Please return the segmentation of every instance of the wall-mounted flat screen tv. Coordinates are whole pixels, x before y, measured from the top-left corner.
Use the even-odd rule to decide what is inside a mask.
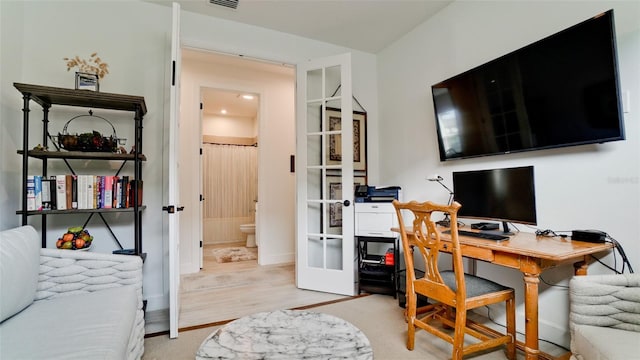
[[[440,156],[441,161],[473,157],[623,140],[625,136],[620,96],[613,9],[482,65],[436,84],[432,88]]]

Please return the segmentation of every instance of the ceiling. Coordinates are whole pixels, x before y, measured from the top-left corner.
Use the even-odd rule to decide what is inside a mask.
[[[208,0],[173,0],[180,4],[182,10],[274,30],[375,54],[386,47],[454,1],[455,0],[240,0],[236,9],[210,4]],[[204,113],[219,115],[222,108],[227,110],[227,116],[256,117],[259,99],[248,101],[241,98],[239,93],[213,89],[203,91]],[[241,60],[236,57],[222,55],[209,52],[202,52],[183,49],[183,57],[224,65],[235,64]],[[268,64],[246,60],[245,66],[262,67],[264,71],[290,71],[292,70]],[[171,0],[147,0],[154,3],[171,6]]]
[[[222,90],[210,88],[203,88],[201,93],[203,100],[204,114],[232,117],[236,118],[240,117],[247,118],[256,119],[257,117],[259,102],[259,97],[255,94],[250,94],[227,90]],[[241,95],[254,95],[253,99],[244,99]],[[226,113],[220,112],[224,109]]]
[[[236,10],[218,5],[209,4],[209,0],[174,0],[181,5],[181,10],[207,15],[287,33],[371,53],[377,53],[404,35],[454,1],[455,0],[239,0]],[[151,2],[171,6],[171,0],[148,0]]]

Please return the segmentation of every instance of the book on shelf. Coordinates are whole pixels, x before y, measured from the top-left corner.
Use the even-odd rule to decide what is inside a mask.
[[[76,193],[77,209],[87,209],[87,204],[86,200],[87,194],[87,189],[86,176],[82,175],[78,175],[76,178],[77,182],[76,189]]]
[[[55,177],[47,178],[42,178],[42,209],[47,210],[56,209],[56,194],[55,181]]]
[[[103,208],[104,200],[104,176],[96,176],[96,183],[95,187],[96,191],[95,198],[96,203],[95,201],[96,208]]]
[[[73,175],[65,175],[65,189],[66,205],[66,209],[73,209],[72,199],[73,185]]]
[[[113,206],[113,190],[114,180],[115,176],[105,176],[103,193],[104,193],[103,207],[106,208],[112,208]]]
[[[78,209],[78,177],[75,175],[71,175],[71,209]]]
[[[126,175],[122,176],[80,175],[61,174],[52,176],[48,179],[44,179],[40,176],[27,176],[27,210],[31,211],[55,209],[60,210],[78,209],[83,210],[117,208],[121,209],[134,207],[134,200],[137,195],[138,205],[142,207],[142,180],[135,180]]]
[[[42,176],[36,175],[34,177],[33,175],[34,181],[34,185],[35,209],[33,210],[41,211],[42,209]]]
[[[55,178],[56,200],[56,210],[66,210],[67,208],[66,180],[66,175],[56,175]]]
[[[27,189],[26,187],[27,195],[27,211],[31,211],[36,210],[35,189],[35,177],[31,175],[30,175],[28,176],[27,177]]]
[[[138,206],[142,206],[143,188],[143,181],[141,180],[131,180],[130,182],[129,193],[129,197],[128,207],[134,207],[134,201],[135,197],[134,195],[137,189],[138,202]]]

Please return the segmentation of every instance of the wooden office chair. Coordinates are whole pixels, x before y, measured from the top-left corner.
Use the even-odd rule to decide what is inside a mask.
[[[432,334],[437,336],[453,345],[452,359],[457,360],[468,354],[497,347],[506,344],[508,359],[515,359],[515,299],[514,290],[486,279],[464,273],[457,226],[457,212],[461,205],[455,201],[452,205],[440,205],[430,202],[419,203],[415,201],[400,203],[396,199],[393,203],[398,217],[406,266],[406,288],[408,333],[407,348],[413,351],[416,328],[423,329]],[[490,329],[467,318],[467,311],[478,307],[506,301],[506,334]],[[451,241],[443,242],[432,218],[433,212],[442,213],[449,213],[451,222]],[[438,257],[441,248],[452,254],[453,270],[439,270]],[[414,248],[418,249],[425,265],[424,277],[417,278],[414,266]],[[407,229],[402,216],[402,210],[409,210],[414,216],[412,228]],[[427,297],[435,303],[417,309],[417,293]],[[479,340],[465,345],[465,335],[470,335]],[[441,322],[440,326],[434,323],[436,319]],[[453,335],[446,328],[453,329]]]

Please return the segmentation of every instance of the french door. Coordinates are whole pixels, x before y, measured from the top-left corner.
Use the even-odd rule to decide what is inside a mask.
[[[296,185],[297,189],[296,212],[296,283],[299,288],[353,296],[356,291],[356,256],[354,239],[353,172],[353,127],[351,69],[351,58],[349,53],[320,59],[315,59],[297,65],[297,110],[296,119],[297,133]]]
[[[171,65],[170,101],[168,161],[168,206],[166,206],[168,215],[169,249],[169,312],[170,338],[178,338],[179,310],[179,297],[180,275],[179,251],[180,247],[179,234],[179,216],[181,208],[179,204],[179,166],[178,162],[179,156],[179,121],[180,67],[181,63],[180,52],[180,7],[179,3],[173,3],[172,22]]]

